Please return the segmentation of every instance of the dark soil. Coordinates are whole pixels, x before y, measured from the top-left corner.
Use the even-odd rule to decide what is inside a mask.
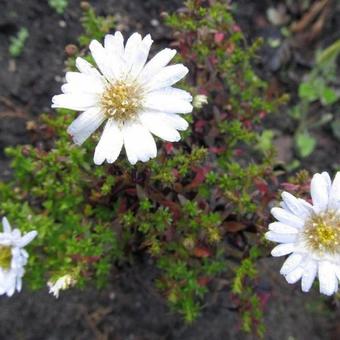
[[[11,298],[0,297],[0,339],[90,339],[139,340],[168,339],[189,340],[252,339],[240,331],[240,320],[228,293],[229,282],[220,281],[207,298],[200,319],[191,326],[185,325],[180,316],[170,311],[164,299],[154,287],[154,280],[157,274],[149,259],[140,259],[139,263],[113,274],[107,288],[100,291],[89,288],[85,291],[73,290],[62,293],[58,301],[46,291],[31,293],[27,289]],[[2,151],[5,146],[29,142],[25,123],[36,117],[39,113],[50,110],[50,98],[59,91],[64,71],[65,45],[76,42],[81,30],[79,19],[81,12],[78,1],[70,0],[65,15],[58,15],[48,6],[47,1],[21,0],[0,0],[0,169],[2,178],[9,177],[8,165]],[[337,323],[338,312],[332,312],[332,306],[327,306],[328,300],[320,297],[316,291],[308,296],[301,293],[299,287],[287,285],[277,271],[282,260],[265,259],[260,262],[261,278],[259,284],[265,306],[266,339],[339,339],[340,327]],[[122,0],[91,1],[100,14],[117,15],[117,27],[127,33],[136,30],[143,33],[151,32],[157,46],[170,41],[170,33],[160,22],[160,11],[173,11],[181,5],[182,0]],[[260,28],[259,22],[265,17],[265,10],[273,1],[238,1],[240,21],[250,37],[269,34],[273,28],[267,25]],[[320,170],[333,168],[339,149],[338,143],[327,134],[327,128],[316,132],[320,137],[321,142],[313,158],[307,160],[308,168]],[[21,27],[26,27],[30,34],[21,56],[13,61],[8,51],[11,36],[15,35]],[[311,54],[318,44],[327,44],[339,37],[339,14],[331,20],[321,38],[306,51],[306,55]],[[296,91],[297,82],[289,85],[283,81],[284,75],[281,71],[274,71],[265,67],[266,63],[261,68],[268,81],[278,81],[282,90]],[[272,123],[288,141],[286,149],[280,151],[287,157],[293,127],[288,120],[277,116]],[[264,56],[270,58],[272,51],[264,51]]]

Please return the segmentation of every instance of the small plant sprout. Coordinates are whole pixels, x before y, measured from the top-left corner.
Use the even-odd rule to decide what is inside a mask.
[[[6,294],[9,297],[13,295],[16,290],[20,292],[22,287],[22,278],[25,272],[24,267],[27,264],[28,254],[24,247],[32,241],[36,237],[37,233],[36,231],[32,231],[22,236],[20,231],[17,229],[11,230],[11,227],[6,217],[2,218],[3,231],[0,235],[0,295]]]
[[[68,5],[68,0],[48,0],[48,2],[49,6],[55,10],[58,14],[63,14]]]
[[[284,275],[288,283],[292,284],[301,279],[302,291],[308,292],[311,287],[316,276],[318,276],[320,284],[320,294],[331,295],[337,292],[340,275],[340,171],[336,174],[333,184],[327,171],[322,173],[314,175],[311,182],[311,189],[312,205],[300,198],[296,198],[287,192],[283,192],[281,206],[272,209],[272,215],[279,221],[270,224],[266,236],[268,240],[280,243],[271,252],[273,256],[282,256],[291,254],[282,266],[280,273]]]
[[[75,285],[76,284],[76,280],[75,279],[72,275],[68,274],[65,275],[55,280],[49,280],[47,284],[49,288],[49,293],[54,295],[56,298],[60,298],[59,297],[60,290],[65,290]]]
[[[128,160],[132,164],[141,161],[145,162],[157,156],[157,149],[155,141],[151,133],[169,142],[180,141],[180,135],[177,130],[186,130],[188,126],[187,121],[178,115],[192,112],[192,96],[187,91],[171,87],[188,73],[188,69],[181,64],[166,66],[176,54],[176,50],[165,48],[146,64],[152,41],[151,36],[147,35],[143,40],[139,33],[134,33],[127,41],[125,47],[123,36],[119,31],[114,35],[105,35],[104,46],[95,40],[91,41],[89,48],[99,70],[96,69],[83,58],[77,58],[76,63],[79,72],[67,72],[66,77],[67,83],[61,87],[63,94],[54,96],[52,100],[54,108],[64,108],[84,112],[69,126],[68,131],[73,137],[74,142],[80,146],[106,120],[105,127],[94,154],[94,163],[99,165],[106,161],[111,164],[117,159],[124,144]]]
[[[11,38],[9,49],[9,51],[10,55],[14,58],[19,57],[23,51],[25,44],[26,41],[29,36],[29,33],[27,29],[23,27],[19,30],[17,36]]]

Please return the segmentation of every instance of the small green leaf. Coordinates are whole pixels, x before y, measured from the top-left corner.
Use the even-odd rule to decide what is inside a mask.
[[[316,145],[316,142],[314,138],[306,131],[302,133],[299,133],[296,137],[296,145],[298,149],[299,153],[302,157],[306,157],[310,155],[314,150]]]
[[[304,99],[310,102],[314,101],[314,100],[318,99],[318,92],[316,87],[311,83],[301,83],[299,87],[299,94],[300,98]]]
[[[322,91],[321,94],[321,103],[324,105],[330,105],[334,103],[338,100],[338,96],[337,94],[332,88],[325,86]]]

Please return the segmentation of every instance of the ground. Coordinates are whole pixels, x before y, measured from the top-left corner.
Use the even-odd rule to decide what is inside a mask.
[[[10,299],[0,297],[0,339],[120,339],[139,340],[168,339],[189,340],[252,339],[240,331],[240,321],[226,289],[230,283],[222,281],[208,296],[199,320],[192,325],[185,325],[180,316],[170,310],[161,295],[154,287],[153,281],[157,274],[150,259],[145,258],[128,268],[112,273],[108,287],[101,291],[89,288],[84,291],[72,290],[63,293],[58,300],[48,294],[47,289],[33,294],[26,289]],[[27,121],[35,118],[41,112],[51,111],[50,106],[51,97],[59,91],[64,71],[65,45],[75,42],[81,30],[78,18],[81,12],[78,1],[69,1],[69,6],[64,15],[58,15],[44,2],[29,0],[0,0],[0,171],[3,178],[10,176],[8,161],[1,152],[5,146],[29,142],[25,127]],[[316,290],[308,296],[300,292],[299,286],[289,286],[278,273],[282,259],[263,259],[259,265],[261,273],[259,287],[265,297],[269,298],[265,307],[266,339],[335,339],[340,337],[340,327],[335,310],[327,298],[320,298]],[[161,11],[174,11],[182,4],[181,0],[162,1],[154,0],[133,0],[127,1],[104,0],[91,2],[100,14],[116,15],[119,28],[126,32],[138,31],[142,33],[151,32],[157,45],[163,45],[170,41],[170,31],[161,24]],[[266,11],[272,1],[253,2],[249,1],[234,1],[238,4],[237,15],[249,39],[259,35],[277,34],[273,26],[266,24]],[[315,132],[321,142],[315,153],[304,162],[311,171],[334,168],[339,146],[326,127]],[[299,54],[306,63],[317,46],[324,47],[339,37],[340,16],[332,14],[320,37]],[[292,122],[276,115],[268,121],[268,125],[278,130],[281,138],[280,149],[281,155],[291,161],[294,154],[290,154]],[[265,77],[272,83],[278,82],[282,88],[293,93],[298,82],[286,84],[279,69],[273,69],[273,51],[265,48],[262,53],[265,61],[260,67]],[[21,56],[14,60],[8,53],[10,39],[21,27],[28,27],[30,34],[26,46]]]

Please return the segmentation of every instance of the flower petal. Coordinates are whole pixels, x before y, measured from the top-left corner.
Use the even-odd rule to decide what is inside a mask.
[[[189,72],[188,68],[181,64],[175,64],[177,65],[173,65],[165,67],[158,72],[146,85],[148,91],[152,91],[163,88],[168,87],[174,84],[180,80]]]
[[[298,229],[294,227],[284,224],[280,222],[274,222],[269,224],[269,230],[270,230],[276,233],[287,234],[296,234],[298,233]]]
[[[104,41],[104,46],[106,50],[110,53],[110,55],[114,54],[119,58],[123,58],[124,56],[124,40],[123,36],[121,32],[117,31],[114,35],[108,34],[105,36]]]
[[[134,123],[125,124],[123,128],[124,145],[129,162],[133,165],[139,160],[145,162],[152,158],[156,157],[157,153],[157,148],[154,139],[150,133],[142,124],[136,122],[132,122]]]
[[[97,69],[91,64],[86,60],[80,57],[77,57],[76,60],[76,66],[78,70],[82,73],[86,75],[93,76],[99,78],[101,77],[101,75]],[[72,72],[75,73],[77,72]]]
[[[157,91],[147,94],[144,103],[144,107],[149,109],[156,110],[163,112],[174,113],[189,113],[193,111],[193,106],[187,101],[179,98],[175,96],[169,95],[160,91]]]
[[[155,135],[167,141],[175,142],[180,140],[180,135],[177,130],[173,127],[173,123],[169,123],[169,121],[164,118],[164,115],[159,115],[152,112],[144,112],[139,115],[141,123],[147,128]]]
[[[131,67],[130,74],[133,76],[137,77],[143,68],[147,60],[151,46],[153,42],[149,33],[141,42],[138,47],[135,48],[135,52],[131,58]]]
[[[329,197],[329,186],[324,176],[320,174],[315,174],[312,179],[311,184],[311,193],[313,204],[314,209],[316,213],[318,213],[326,210],[328,205]]]
[[[337,172],[337,173],[331,186],[329,197],[328,209],[332,209],[336,210],[340,209],[340,172]]]
[[[114,72],[113,67],[114,64],[110,63],[107,52],[101,44],[96,40],[92,40],[89,46],[89,48],[94,59],[98,67],[101,72],[106,78],[111,80],[116,78],[116,76]]]
[[[337,277],[336,277],[334,265],[327,261],[323,261],[319,263],[318,274],[320,286],[320,293],[324,294],[329,296],[333,294],[337,291]]]
[[[265,237],[269,240],[273,242],[284,243],[294,243],[296,240],[296,234],[287,234],[277,233],[272,231],[268,231],[265,235]]]
[[[304,220],[297,216],[281,208],[276,207],[271,209],[271,213],[276,219],[284,224],[286,224],[296,228],[302,228],[304,225]]]
[[[291,271],[286,275],[285,276],[286,279],[289,284],[293,284],[300,280],[303,274],[304,270],[303,268],[299,266]]]
[[[95,107],[87,110],[79,115],[71,124],[67,129],[68,133],[72,136],[75,143],[80,145],[99,127],[106,118],[104,114],[102,113],[100,109]]]
[[[303,261],[304,257],[305,256],[299,253],[292,253],[286,260],[281,268],[280,272],[282,275],[286,275],[299,266],[302,261]]]
[[[98,96],[97,94],[93,94],[87,93],[88,94],[72,93],[68,93],[66,94],[62,94],[53,96],[52,101],[52,108],[63,108],[80,111],[86,110],[97,105],[98,103]]]
[[[123,144],[123,135],[120,128],[117,125],[112,119],[109,119],[103,131],[102,135],[98,144],[95,150],[94,159],[94,163],[98,165],[102,164],[106,159],[109,163],[113,163],[118,157],[122,148]]]
[[[312,286],[312,285],[317,274],[317,263],[313,260],[309,260],[304,266],[304,271],[302,276],[301,287],[303,292],[308,292]]]
[[[311,205],[309,206],[307,202],[301,199],[298,199],[289,193],[287,192],[283,192],[281,196],[289,211],[295,215],[304,219],[310,216],[313,211],[313,209]],[[307,204],[303,204],[302,202],[307,203]]]
[[[175,55],[176,54],[176,50],[175,50],[168,48],[164,49],[158,53],[146,64],[144,68],[140,74],[139,78],[142,83],[146,83],[147,82],[156,75],[168,64]]]
[[[23,236],[20,240],[16,242],[16,246],[19,247],[24,247],[32,241],[37,235],[38,234],[37,231],[31,231],[29,232]]]
[[[10,233],[11,231],[11,227],[9,222],[7,218],[5,217],[4,216],[2,220],[3,228],[4,233]]]
[[[295,249],[295,244],[293,243],[287,243],[283,244],[280,244],[273,248],[271,252],[271,255],[275,257],[278,257],[286,255],[292,253]]]

